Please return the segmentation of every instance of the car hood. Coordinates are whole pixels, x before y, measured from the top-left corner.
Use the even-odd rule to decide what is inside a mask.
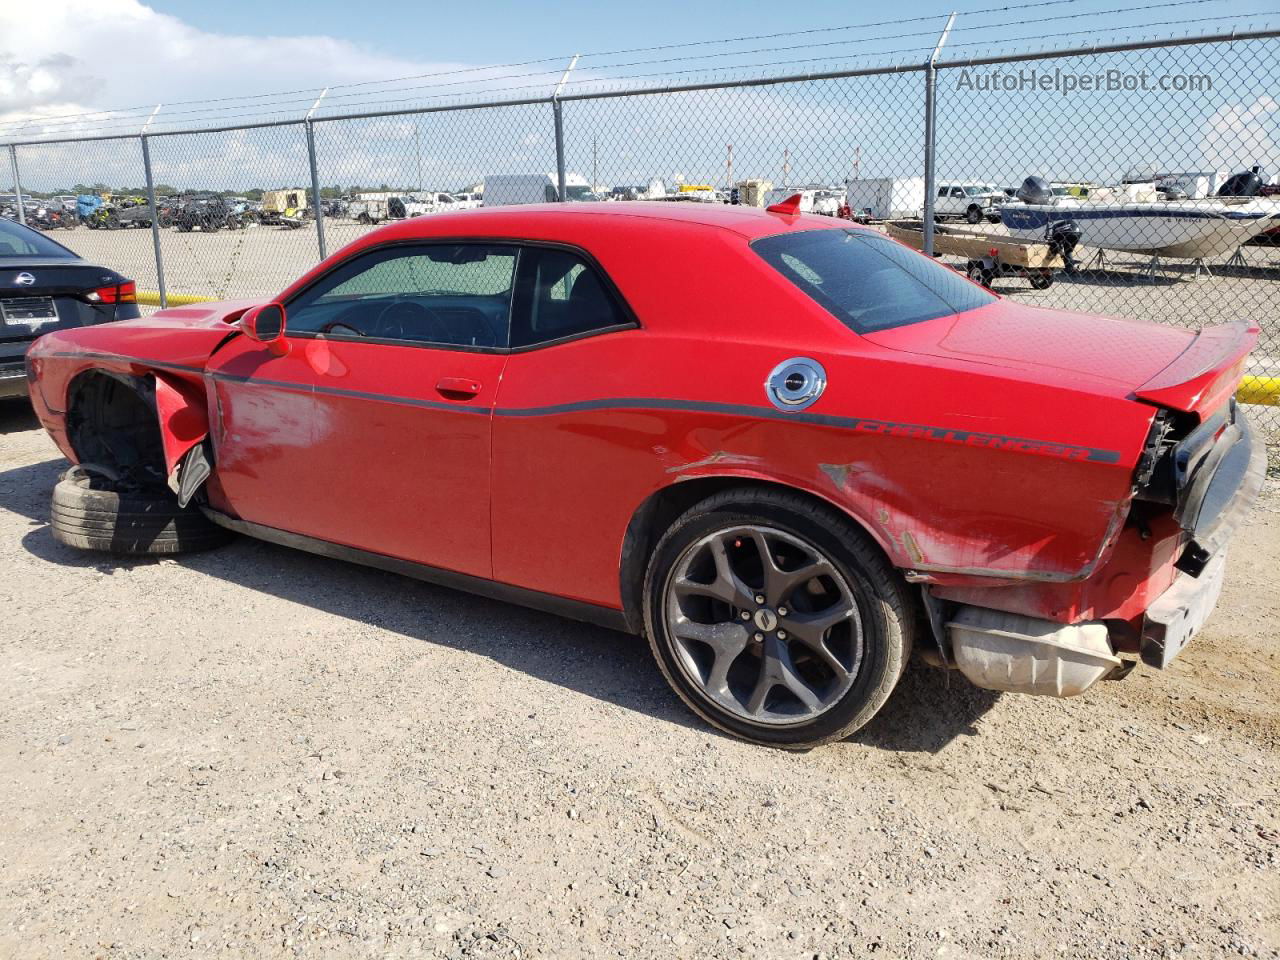
[[[1123,397],[1131,395],[1185,352],[1197,335],[1188,330],[1138,321],[1026,306],[1002,299],[981,308],[929,321],[863,335],[880,346],[934,358],[992,366],[1015,378]]]

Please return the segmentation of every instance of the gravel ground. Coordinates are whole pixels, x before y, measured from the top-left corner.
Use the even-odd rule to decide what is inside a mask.
[[[1164,676],[1146,668],[1070,702],[992,695],[915,665],[880,716],[852,740],[800,755],[747,746],[700,725],[667,690],[640,640],[250,540],[188,559],[120,563],[56,545],[47,529],[48,494],[64,464],[23,406],[0,404],[0,659],[0,956],[28,958],[295,957],[1046,957],[1280,956],[1280,730],[1276,564],[1280,556],[1280,484],[1273,482],[1237,542],[1222,603],[1206,631]]]

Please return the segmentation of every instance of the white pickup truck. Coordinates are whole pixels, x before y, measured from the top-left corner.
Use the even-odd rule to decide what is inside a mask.
[[[1000,221],[999,207],[1008,197],[994,184],[973,182],[939,182],[935,204],[935,215],[936,219],[953,218],[962,218],[971,224],[977,224],[985,218],[992,223]]]

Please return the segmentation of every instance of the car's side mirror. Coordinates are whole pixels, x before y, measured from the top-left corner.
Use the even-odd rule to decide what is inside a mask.
[[[282,304],[273,302],[251,308],[241,317],[240,326],[246,336],[267,346],[271,353],[277,356],[284,356],[288,351],[288,344],[284,337],[285,327],[285,310]]]

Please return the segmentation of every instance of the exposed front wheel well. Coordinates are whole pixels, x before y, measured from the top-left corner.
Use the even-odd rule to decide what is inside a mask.
[[[625,535],[621,553],[620,572],[620,591],[625,619],[630,630],[638,635],[643,629],[643,582],[649,559],[656,545],[677,518],[694,505],[712,496],[731,490],[753,491],[770,490],[786,493],[809,501],[822,510],[841,516],[861,529],[862,525],[854,518],[820,497],[781,483],[736,477],[702,477],[672,484],[652,494],[634,513]],[[880,549],[869,533],[866,539]]]
[[[68,440],[80,464],[103,474],[128,488],[162,487],[165,482],[165,458],[156,409],[154,379],[100,370],[90,370],[76,377],[68,389],[66,423]]]

